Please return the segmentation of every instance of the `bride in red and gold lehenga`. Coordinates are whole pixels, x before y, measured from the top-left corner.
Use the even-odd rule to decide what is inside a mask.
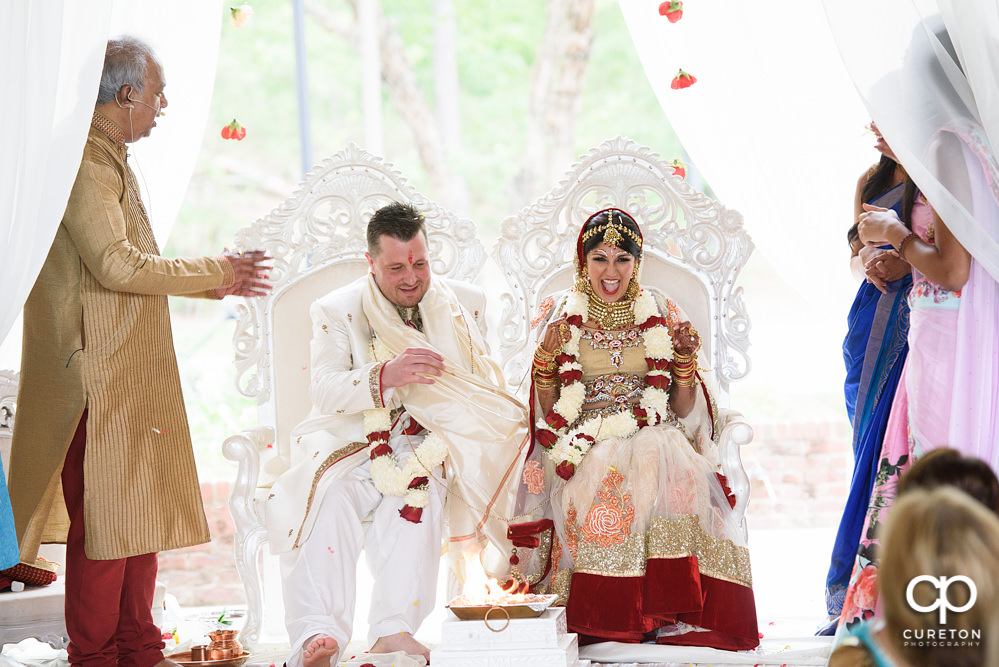
[[[587,219],[576,242],[576,287],[543,303],[532,377],[536,416],[535,439],[542,449],[555,532],[542,584],[566,604],[569,629],[586,641],[656,642],[740,650],[758,646],[758,632],[748,550],[732,510],[734,500],[718,470],[712,400],[697,368],[700,337],[673,302],[657,289],[639,286],[636,272],[641,259],[642,233],[633,218],[619,209],[606,209]]]

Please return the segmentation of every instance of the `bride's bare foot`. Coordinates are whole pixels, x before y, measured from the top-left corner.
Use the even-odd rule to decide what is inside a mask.
[[[390,653],[398,651],[402,651],[409,655],[421,655],[426,659],[429,665],[430,657],[430,653],[429,649],[416,640],[413,635],[407,632],[402,632],[379,638],[368,652],[373,653]]]
[[[323,635],[316,635],[306,644],[303,650],[303,659],[304,667],[331,667],[331,661],[337,657],[338,653],[338,643],[330,637]]]

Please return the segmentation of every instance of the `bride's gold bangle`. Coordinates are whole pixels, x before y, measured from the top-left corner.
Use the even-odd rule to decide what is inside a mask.
[[[534,355],[535,359],[538,359],[544,361],[552,361],[557,357],[557,352],[549,352],[543,348],[543,346],[539,344],[536,349]]]
[[[550,378],[542,378],[535,375],[535,387],[538,389],[555,389],[558,385],[557,376]]]

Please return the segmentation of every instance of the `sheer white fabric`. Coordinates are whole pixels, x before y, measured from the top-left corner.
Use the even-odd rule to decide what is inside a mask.
[[[154,232],[160,247],[164,247],[184,198],[206,130],[216,71],[222,17],[229,12],[218,0],[173,0],[167,8],[163,3],[116,0],[114,7],[110,35],[131,34],[147,41],[157,53],[164,67],[166,83],[165,94],[170,105],[150,136],[130,145],[130,162],[137,175]],[[213,254],[222,248],[204,248],[204,254]],[[238,113],[239,106],[234,104],[233,114]]]
[[[130,155],[159,244],[163,248],[186,191],[204,133],[213,89],[223,11],[220,1],[176,0],[167,9],[162,3],[128,0],[92,0],[85,3],[56,0],[11,0],[0,4],[0,90],[4,91],[0,111],[0,233],[0,337],[4,365],[15,367],[21,332],[13,327],[48,251],[75,179],[94,107],[107,37],[127,33],[145,39],[157,52],[165,68],[169,108],[150,137],[130,146]],[[206,248],[206,254],[222,249]]]
[[[876,123],[902,164],[947,227],[972,255],[969,279],[963,289],[954,338],[955,355],[947,440],[948,444],[999,467],[995,403],[999,385],[999,166],[994,148],[999,140],[999,5],[995,2],[968,2],[964,0],[882,0],[861,12],[848,13],[842,4],[826,0],[826,10],[845,62]],[[918,423],[910,418],[910,426],[916,436]]]
[[[86,139],[99,81],[112,4],[110,0],[95,0],[84,3],[61,0],[9,0],[0,4],[0,88],[3,92],[0,107],[0,171],[0,341],[10,331],[46,257],[74,181]]]
[[[784,278],[818,303],[843,303],[843,311],[834,307],[818,317],[833,317],[837,326],[856,288],[845,266],[847,251],[845,235],[853,217],[852,197],[858,177],[877,158],[863,129],[869,118],[843,69],[819,3],[796,0],[774,0],[765,6],[733,0],[686,3],[683,18],[675,25],[657,15],[655,3],[621,0],[620,7],[651,85],[683,146],[720,201],[744,214],[745,225],[758,249]],[[699,80],[688,89],[672,90],[669,85],[680,67]],[[857,14],[868,12],[852,3],[843,3]]]
[[[850,11],[843,3],[826,0],[826,12],[847,68],[884,137],[924,195],[954,235],[992,277],[999,281],[999,222],[992,216],[977,215],[963,147],[970,140],[980,145],[979,161],[992,197],[999,200],[999,169],[993,149],[999,139],[999,89],[995,80],[999,71],[999,6],[994,2],[967,2],[963,0],[882,0],[861,11]]]

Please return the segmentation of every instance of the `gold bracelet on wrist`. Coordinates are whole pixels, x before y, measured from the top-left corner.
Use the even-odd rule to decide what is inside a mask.
[[[696,379],[693,375],[688,378],[674,378],[674,383],[678,386],[688,387],[692,387],[696,385]]]
[[[558,353],[558,351],[553,352],[549,352],[543,348],[543,346],[539,344],[535,351],[535,357],[546,360],[554,360]]]
[[[541,378],[535,377],[535,387],[538,389],[553,389],[557,387],[558,383],[556,379]]]
[[[533,369],[536,374],[540,373],[545,374],[555,375],[557,372],[557,365],[553,362],[545,364],[541,364],[536,361],[533,366]]]
[[[900,242],[896,249],[900,259],[905,260],[904,255],[904,251],[906,247],[910,242],[919,238],[918,235],[913,232],[911,232]]]

